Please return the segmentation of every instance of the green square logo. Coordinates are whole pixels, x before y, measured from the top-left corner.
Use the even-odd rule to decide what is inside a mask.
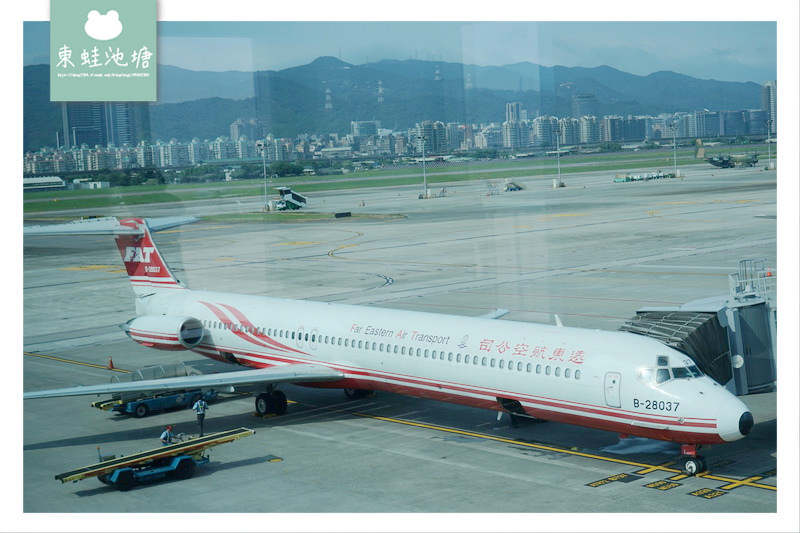
[[[156,0],[50,0],[50,71],[51,101],[157,101],[157,21]]]

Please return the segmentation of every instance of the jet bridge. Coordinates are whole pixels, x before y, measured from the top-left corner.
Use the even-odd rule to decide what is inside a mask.
[[[729,276],[729,295],[690,302],[676,308],[642,308],[619,329],[648,336],[691,356],[703,371],[736,395],[773,391],[776,385],[776,335],[775,278],[763,259],[748,259],[739,262],[739,273]]]

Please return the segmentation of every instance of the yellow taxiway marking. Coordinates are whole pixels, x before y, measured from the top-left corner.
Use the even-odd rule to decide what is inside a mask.
[[[366,418],[444,432],[454,434],[537,449],[609,462],[639,467],[643,469],[635,474],[663,471],[682,475],[680,471],[666,466],[675,463],[665,463],[661,465],[653,465],[609,457],[546,445],[531,443],[479,433],[434,425],[350,411],[345,411],[353,415]],[[742,480],[736,480],[701,472],[694,477],[724,482],[730,484],[719,488],[746,486],[777,491],[776,486],[753,483],[763,477],[755,476]]]
[[[320,241],[297,241],[295,242],[294,242],[273,243],[273,245],[281,246],[286,245],[303,245],[318,244],[322,242]]]
[[[117,372],[125,373],[129,373],[132,371],[116,368],[112,368],[110,369],[106,366],[96,364],[81,362],[64,358],[24,351],[24,355],[27,355],[56,361],[71,364],[79,365],[94,368],[107,370],[111,370]]]

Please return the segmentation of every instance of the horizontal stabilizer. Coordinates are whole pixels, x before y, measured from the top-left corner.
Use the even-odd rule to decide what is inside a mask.
[[[477,318],[494,319],[498,319],[510,313],[510,311],[506,309],[495,309],[495,310],[480,316]]]
[[[128,392],[142,392],[180,390],[196,388],[219,388],[231,386],[254,384],[317,382],[334,381],[345,378],[343,373],[325,366],[304,364],[292,364],[259,369],[176,377],[172,378],[111,383],[88,386],[80,386],[29,392],[23,394],[23,399],[33,399]]]
[[[22,232],[26,235],[140,235],[144,232],[137,228],[126,225],[122,225],[116,217],[103,217],[83,220],[77,220],[69,223],[53,225],[31,226],[24,227]],[[150,230],[155,232],[198,221],[197,217],[181,216],[163,217],[145,219]]]

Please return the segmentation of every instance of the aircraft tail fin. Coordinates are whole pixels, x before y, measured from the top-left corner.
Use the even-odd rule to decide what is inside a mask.
[[[152,240],[150,232],[157,231],[197,221],[197,217],[183,217],[143,218],[129,218],[120,220],[115,217],[105,217],[74,221],[66,224],[24,227],[23,231],[27,235],[116,235],[116,242],[134,290],[137,297],[148,295],[160,290],[185,289],[184,285],[179,282],[163,258]]]
[[[700,159],[704,159],[705,157],[705,147],[704,147],[701,139],[697,139],[695,145],[696,143],[695,152],[695,158]]]
[[[186,288],[176,277],[160,253],[152,239],[147,221],[140,218],[119,219],[119,225],[135,230],[129,233],[122,233],[117,235],[115,240],[135,293],[137,297],[145,296],[161,290],[185,289]]]

